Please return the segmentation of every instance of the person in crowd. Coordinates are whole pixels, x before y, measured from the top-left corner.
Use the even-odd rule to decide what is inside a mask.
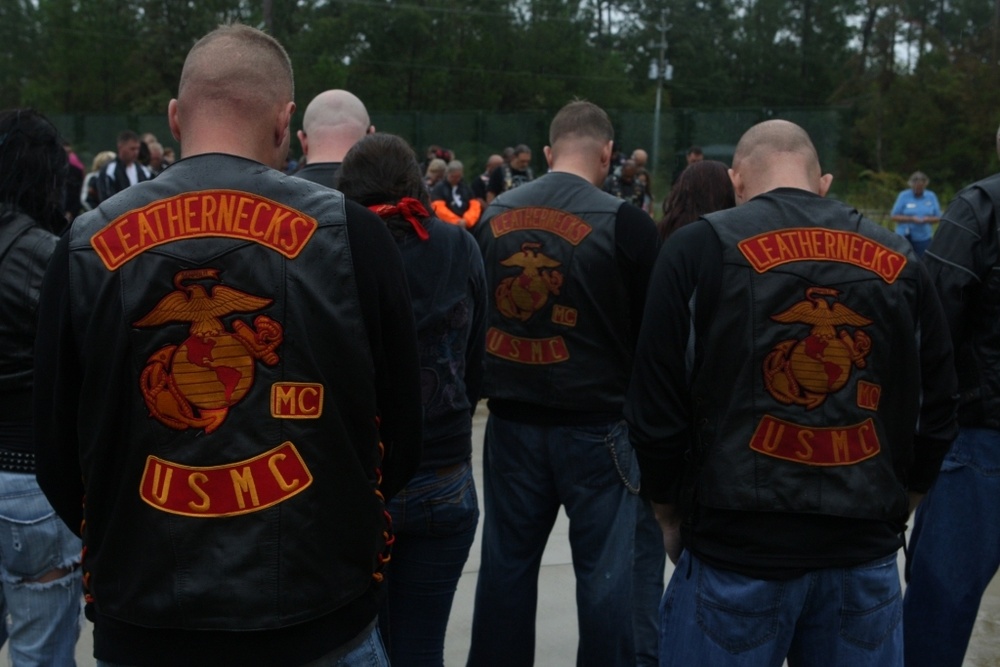
[[[468,228],[472,228],[479,219],[482,211],[482,204],[474,195],[471,189],[464,181],[464,166],[459,160],[453,160],[446,165],[445,177],[430,190],[431,207],[439,219],[448,223]]]
[[[82,211],[88,211],[97,207],[100,202],[100,197],[97,184],[100,174],[104,167],[115,159],[116,153],[112,151],[103,151],[96,154],[92,161],[91,170],[85,177],[80,192],[81,207]]]
[[[330,187],[336,187],[341,162],[349,149],[364,136],[375,132],[365,105],[357,96],[347,90],[333,89],[318,94],[307,106],[303,119],[303,127],[297,134],[304,155],[307,160],[306,165],[297,172],[296,176]]]
[[[995,474],[1000,468],[1000,173],[982,180],[961,191],[949,206],[923,260],[939,293],[954,346],[960,405],[958,409],[959,435],[942,463],[940,474],[918,509],[907,552],[907,586],[904,602],[904,634],[907,667],[961,667],[984,592],[1000,566],[1000,481]],[[997,151],[1000,156],[1000,131],[997,133]]]
[[[154,176],[149,169],[138,161],[140,143],[139,136],[131,130],[124,130],[118,135],[116,158],[107,164],[100,172],[96,180],[98,199],[98,203],[102,202],[107,199],[130,186],[150,179]]]
[[[603,190],[620,199],[624,200],[645,211],[647,193],[645,185],[637,176],[637,167],[633,160],[629,159],[624,161],[619,174],[609,173],[603,184]]]
[[[44,272],[58,240],[53,232],[64,228],[64,188],[68,159],[57,130],[44,116],[30,109],[10,109],[0,113],[0,302],[0,423],[0,646],[9,637],[9,656],[14,667],[41,665],[75,666],[75,647],[80,631],[81,591],[80,540],[58,519],[35,479],[35,449],[32,437],[32,395],[35,360],[33,345],[37,330],[35,316]]]
[[[158,141],[154,141],[147,145],[150,153],[149,168],[154,177],[160,174],[166,166],[163,161],[164,149],[162,145]]]
[[[900,192],[891,212],[891,220],[896,222],[896,233],[906,238],[911,244],[918,256],[922,256],[931,242],[933,231],[932,225],[940,220],[941,210],[939,202],[935,193],[926,189],[930,179],[922,171],[912,173],[908,181],[909,188]]]
[[[38,482],[57,512],[84,540],[84,582],[98,665],[388,665],[376,622],[393,535],[384,504],[406,484],[419,465],[421,437],[420,380],[414,321],[399,251],[379,217],[333,190],[282,173],[294,107],[291,63],[282,45],[259,30],[235,23],[219,27],[198,41],[188,52],[167,118],[184,158],[156,179],[130,188],[77,220],[57,246],[41,294],[36,362],[35,429]]]
[[[423,458],[416,476],[388,503],[396,538],[386,582],[388,594],[379,617],[392,665],[443,667],[445,633],[455,592],[475,536],[479,513],[472,469],[472,419],[482,387],[486,307],[485,276],[481,257],[472,236],[432,216],[415,153],[404,140],[394,135],[376,134],[361,139],[345,156],[339,187],[346,197],[368,207],[385,221],[402,255],[414,311],[420,356],[424,418]]]
[[[163,150],[163,159],[162,163],[164,168],[168,167],[173,164],[176,160],[174,149],[170,146],[166,146]]]
[[[654,196],[652,192],[652,183],[650,173],[643,167],[637,167],[635,175],[635,178],[638,179],[645,189],[644,201],[642,208],[650,217],[654,217]]]
[[[520,144],[511,149],[510,159],[494,169],[490,176],[487,188],[486,203],[488,204],[500,194],[518,187],[533,180],[534,176],[530,163],[532,154],[530,148],[524,144]]]
[[[635,535],[643,506],[638,495],[639,478],[621,411],[632,365],[633,335],[640,323],[648,278],[658,249],[655,226],[647,214],[601,190],[611,159],[613,128],[607,113],[592,103],[577,100],[563,107],[552,120],[545,155],[552,171],[495,198],[473,230],[484,256],[489,294],[485,394],[490,400],[484,448],[484,518],[481,566],[477,583],[469,666],[504,664],[509,667],[533,664],[537,581],[542,552],[561,505],[569,518],[579,627],[578,665],[635,665],[637,652],[633,600],[651,597],[632,590]],[[646,615],[653,619],[661,588],[653,590]],[[645,650],[656,653],[656,635],[639,640],[653,645]],[[662,549],[659,564],[661,578],[664,564]]]
[[[653,501],[670,559],[677,564],[661,606],[661,665],[772,665],[824,665],[828,667],[901,666],[903,662],[902,604],[897,559],[910,511],[930,485],[956,432],[954,415],[956,382],[949,335],[939,300],[925,270],[905,242],[844,204],[825,197],[833,177],[823,173],[808,133],[793,123],[774,119],[751,127],[737,144],[731,174],[738,207],[713,213],[676,231],[662,249],[651,281],[625,413],[640,465],[643,491]]]
[[[493,154],[488,157],[483,173],[478,178],[474,180],[471,186],[474,196],[485,203],[489,182],[490,174],[504,163],[503,157],[498,154]]]
[[[82,206],[80,195],[85,176],[86,168],[68,141],[63,141],[63,147],[68,157],[68,168],[64,188],[64,215],[67,223],[71,223],[74,218],[80,213]],[[57,232],[62,232],[62,227]]]
[[[704,160],[704,155],[703,150],[700,146],[692,145],[685,152],[685,163],[676,170],[673,175],[673,183],[676,183],[680,176],[687,167],[693,164]]]
[[[707,160],[694,163],[685,170],[671,190],[669,197],[663,204],[663,216],[657,225],[661,239],[665,240],[678,229],[691,223],[706,214],[725,209],[731,208],[736,205],[733,185],[728,173],[728,169],[723,162]]]
[[[440,158],[434,158],[428,165],[424,177],[425,186],[428,191],[432,190],[440,183],[444,180],[445,174],[447,167],[447,162]]]
[[[635,148],[631,154],[630,158],[635,163],[637,170],[646,169],[648,161],[648,153],[644,150],[640,148]]]

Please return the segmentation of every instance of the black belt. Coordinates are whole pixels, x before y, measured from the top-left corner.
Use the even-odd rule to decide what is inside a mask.
[[[35,473],[35,457],[34,452],[6,450],[0,448],[0,471],[33,474]]]

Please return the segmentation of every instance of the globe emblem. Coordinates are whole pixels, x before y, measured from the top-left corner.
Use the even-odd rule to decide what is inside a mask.
[[[810,335],[798,343],[793,349],[789,359],[791,372],[803,389],[816,394],[826,394],[835,392],[844,386],[849,378],[852,362],[850,351],[839,339],[828,340],[815,335]]]
[[[243,343],[229,333],[201,337],[193,334],[177,349],[173,357],[172,374],[178,388],[189,402],[201,409],[213,409],[226,408],[241,400],[253,383],[254,375],[254,360]]]

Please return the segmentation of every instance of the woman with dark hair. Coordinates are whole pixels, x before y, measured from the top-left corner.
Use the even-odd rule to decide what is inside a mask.
[[[58,239],[52,232],[64,228],[64,187],[69,162],[57,130],[45,117],[32,110],[9,110],[0,112],[0,618],[11,620],[0,627],[0,645],[9,630],[11,660],[16,665],[75,665],[74,652],[79,633],[82,592],[79,564],[81,542],[60,520],[36,483],[32,427],[33,349],[36,330],[36,311],[43,276]]]
[[[661,239],[665,239],[679,228],[696,220],[701,216],[716,211],[736,206],[734,189],[725,164],[715,160],[703,160],[691,164],[685,168],[671,190],[669,197],[663,204],[664,216],[657,225]]]
[[[379,618],[391,663],[410,666],[443,665],[444,638],[455,591],[474,538],[479,512],[471,465],[472,416],[481,393],[485,339],[485,275],[480,252],[470,233],[431,216],[427,191],[414,152],[404,140],[394,135],[376,133],[363,138],[346,154],[341,169],[339,188],[347,197],[368,207],[382,218],[398,244],[405,268],[415,317],[421,361],[422,398],[425,415],[422,465],[407,487],[387,503],[395,534],[392,561],[386,575],[387,595]]]

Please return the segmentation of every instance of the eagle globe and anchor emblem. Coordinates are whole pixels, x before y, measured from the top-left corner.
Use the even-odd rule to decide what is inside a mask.
[[[560,262],[537,251],[543,246],[539,242],[526,242],[521,244],[521,250],[499,263],[507,267],[521,267],[521,274],[506,277],[500,282],[495,292],[495,300],[498,308],[505,317],[525,321],[544,306],[550,294],[558,296],[565,277],[555,268],[561,266]]]
[[[774,398],[784,404],[793,404],[812,409],[823,403],[827,395],[840,390],[848,382],[852,367],[866,368],[866,358],[871,350],[871,339],[862,329],[856,329],[852,335],[845,330],[837,330],[836,326],[864,327],[873,322],[835,300],[841,292],[832,288],[812,287],[805,290],[806,300],[800,301],[787,310],[771,317],[777,322],[806,324],[812,327],[809,335],[800,340],[786,340],[775,346],[765,359],[763,365],[765,387]]]
[[[199,284],[186,284],[191,281],[210,279],[219,282],[219,272],[216,268],[178,271],[173,280],[176,290],[168,294],[145,316],[133,324],[138,327],[150,327],[179,322],[190,322],[188,338],[178,345],[166,345],[150,356],[140,378],[144,400],[152,416],[165,425],[176,430],[199,428],[210,434],[224,422],[230,408],[242,399],[253,384],[256,360],[273,367],[279,360],[275,350],[283,340],[283,327],[267,315],[258,315],[251,326],[240,320],[233,321],[232,331],[228,331],[220,318],[235,313],[250,313],[270,305],[272,300],[251,295],[221,284],[214,284],[209,291]]]

